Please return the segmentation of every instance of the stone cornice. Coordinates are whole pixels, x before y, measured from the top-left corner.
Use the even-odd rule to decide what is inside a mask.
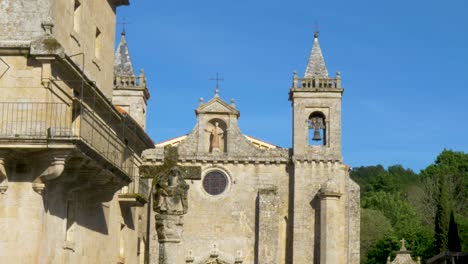
[[[184,164],[188,163],[215,164],[262,164],[266,165],[271,164],[276,164],[276,165],[289,163],[289,158],[274,157],[270,158],[258,157],[260,158],[248,157],[226,157],[204,156],[191,156],[193,157],[185,156],[187,157],[180,158],[177,162]],[[144,160],[144,165],[155,164],[153,163],[159,164],[163,164],[163,157],[159,156],[160,157],[156,157],[146,157]]]

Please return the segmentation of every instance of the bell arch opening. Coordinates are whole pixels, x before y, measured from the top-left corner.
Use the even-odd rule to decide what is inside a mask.
[[[325,116],[322,112],[316,111],[312,113],[311,113],[308,119],[308,144],[312,146],[323,146],[327,144],[326,131],[327,127],[326,126],[326,118]]]

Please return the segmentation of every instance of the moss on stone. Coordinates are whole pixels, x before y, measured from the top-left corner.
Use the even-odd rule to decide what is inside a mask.
[[[56,39],[52,38],[46,38],[48,39],[44,39],[43,44],[44,48],[49,51],[53,51],[59,49],[61,46],[59,42]]]

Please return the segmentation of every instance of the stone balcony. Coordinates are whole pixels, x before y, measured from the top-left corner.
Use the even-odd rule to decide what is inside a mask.
[[[118,194],[120,204],[124,206],[138,206],[136,207],[142,206],[147,203],[150,194],[149,179],[138,176],[132,176],[132,182],[128,186],[124,186],[120,191],[119,196]]]
[[[84,182],[89,186],[109,186],[115,191],[125,185],[136,185],[131,181],[136,179],[134,174],[138,165],[138,157],[149,142],[143,143],[131,128],[130,122],[126,119],[130,117],[110,112],[106,115],[95,111],[79,100],[73,100],[71,104],[63,103],[28,102],[0,102],[0,150],[6,153],[2,159],[10,161],[9,164],[18,168],[23,164],[32,163],[45,155],[54,155],[60,149],[60,155],[64,156],[64,165],[62,169],[70,175],[74,175],[75,181]],[[132,192],[141,190],[129,187]],[[144,203],[138,196],[138,203]],[[57,157],[51,157],[52,161]],[[42,181],[38,185],[44,185]],[[6,188],[3,182],[2,187]]]

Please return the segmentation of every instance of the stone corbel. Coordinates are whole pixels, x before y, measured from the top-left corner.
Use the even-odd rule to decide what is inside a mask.
[[[50,88],[50,81],[52,78],[52,63],[54,59],[55,61],[55,57],[51,56],[39,56],[35,59],[42,63],[41,81],[42,85],[46,88]]]
[[[7,153],[2,153],[5,151],[0,151],[0,195],[5,193],[7,191],[8,187],[7,183],[8,181],[6,163],[6,159],[5,157]]]
[[[37,180],[33,181],[32,186],[33,190],[39,194],[42,195],[45,188],[45,182],[56,179],[61,176],[65,168],[66,155],[61,154],[59,155],[52,155],[50,159],[47,160],[48,164],[46,167],[36,179]]]
[[[5,162],[4,158],[1,158],[0,156],[0,182],[1,182],[7,178],[6,170],[5,166]]]
[[[54,157],[45,171],[43,171],[39,177],[43,181],[47,181],[55,179],[59,177],[60,177],[64,170],[65,166],[65,157],[56,157],[58,156]]]

